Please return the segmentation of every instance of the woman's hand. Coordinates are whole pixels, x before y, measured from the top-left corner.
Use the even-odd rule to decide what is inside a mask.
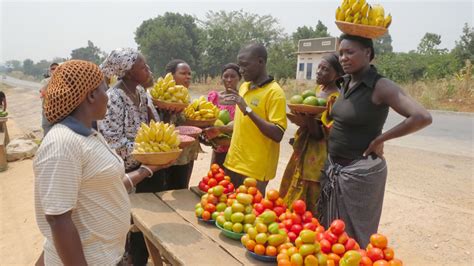
[[[156,172],[160,170],[168,168],[173,165],[176,160],[174,160],[164,165],[142,165],[147,167],[154,172]]]
[[[383,150],[384,146],[384,142],[379,139],[381,138],[376,138],[370,143],[368,147],[363,154],[364,157],[366,157],[373,153],[377,155],[379,157],[383,159],[384,159],[384,155],[383,157],[384,152]]]

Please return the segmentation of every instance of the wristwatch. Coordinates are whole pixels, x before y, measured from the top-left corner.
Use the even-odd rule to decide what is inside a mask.
[[[248,106],[245,108],[245,112],[244,115],[246,115],[250,114],[253,110]]]

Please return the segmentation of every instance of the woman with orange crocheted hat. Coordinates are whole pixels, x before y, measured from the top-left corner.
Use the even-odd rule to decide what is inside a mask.
[[[71,60],[59,66],[49,82],[44,105],[46,118],[54,125],[45,137],[36,155],[33,166],[35,175],[35,206],[37,223],[41,232],[46,238],[44,245],[44,261],[46,265],[115,265],[120,262],[123,255],[126,237],[130,224],[130,203],[126,192],[150,174],[146,171],[138,170],[125,174],[123,161],[98,132],[92,128],[93,121],[103,119],[107,110],[108,97],[106,93],[107,88],[101,70],[93,63],[80,60]],[[160,167],[148,166],[153,171],[157,171]]]

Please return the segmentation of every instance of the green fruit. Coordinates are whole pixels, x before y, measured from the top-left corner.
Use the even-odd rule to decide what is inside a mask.
[[[218,127],[226,125],[224,123],[224,122],[219,119],[218,119],[214,122],[214,126]]]
[[[244,219],[244,214],[240,212],[236,212],[231,215],[231,221],[234,223],[241,223]]]
[[[304,99],[303,104],[314,106],[317,106],[318,104],[318,98],[317,98],[314,96],[308,96],[308,97]]]
[[[244,226],[244,232],[247,233],[250,228],[253,228],[253,225],[248,223],[245,223]]]
[[[220,215],[216,218],[216,220],[219,226],[220,225],[222,228],[223,226],[226,221],[224,216]]]
[[[224,188],[222,185],[218,185],[212,188],[213,189],[212,193],[217,197],[219,197],[223,194]]]
[[[313,244],[302,244],[299,249],[299,253],[304,257],[308,255],[313,254],[315,252],[315,248]]]
[[[238,202],[234,202],[232,205],[232,211],[233,213],[238,212],[242,212],[242,214],[245,210],[245,209],[244,205]]]
[[[199,204],[198,202],[195,206],[195,209],[202,208],[200,201]]]
[[[263,223],[267,224],[267,225],[272,223],[276,221],[276,213],[273,211],[268,210],[266,211],[265,211],[258,217],[263,219]]]
[[[216,206],[216,210],[217,212],[221,212],[225,211],[225,210],[227,207],[226,203],[222,202],[218,203]]]
[[[258,233],[255,227],[252,227],[248,229],[247,232],[247,233],[250,237],[250,239],[255,240],[256,237]]]
[[[286,238],[285,236],[277,234],[273,234],[269,236],[267,241],[269,245],[274,246],[276,247],[285,242]]]
[[[240,223],[235,223],[234,225],[233,223],[232,230],[233,232],[237,233],[241,233],[243,230],[243,225]]]
[[[299,95],[295,95],[290,98],[290,103],[293,104],[300,104],[302,103],[304,99],[303,96]]]
[[[214,212],[213,212],[211,216],[212,220],[216,220],[219,214],[220,213],[216,211]]]
[[[319,265],[327,265],[327,255],[322,253],[317,253],[317,255],[316,255],[318,259],[319,263]]]
[[[252,203],[253,199],[252,195],[247,194],[243,193],[238,193],[236,197],[237,201],[242,204],[245,205],[250,205],[248,204]]]
[[[247,224],[252,224],[253,226],[253,222],[254,224],[256,218],[255,214],[251,213],[252,214],[246,214],[244,218],[244,223]]]
[[[308,244],[313,244],[315,242],[316,234],[315,232],[309,230],[305,230],[300,233],[301,240],[302,238],[303,243]]]
[[[266,233],[258,233],[256,237],[255,238],[256,243],[258,244],[262,244],[262,245],[266,243],[268,237]]]
[[[323,98],[317,98],[318,104],[316,105],[321,106],[326,106],[327,102],[327,100]]]
[[[249,205],[245,207],[245,214],[252,214],[253,213],[253,209],[252,205]]]
[[[303,90],[302,96],[305,100],[308,97],[312,96],[316,96],[316,94],[314,90],[305,90],[304,92]]]
[[[231,231],[232,231],[233,223],[229,221],[226,221],[223,226],[224,228],[225,229]]]
[[[232,212],[232,208],[231,207],[227,207],[224,211],[224,216],[226,220],[226,221],[230,221],[231,219]]]
[[[275,222],[271,223],[268,227],[268,231],[272,234],[278,234],[279,230],[279,227],[277,222]]]
[[[226,125],[231,121],[230,114],[227,110],[222,110],[219,112],[218,119],[221,120],[224,124],[225,125]]]
[[[202,217],[202,212],[203,214],[204,210],[202,207],[198,207],[200,208],[195,209],[195,213],[197,217]]]
[[[302,255],[298,253],[294,253],[294,255],[293,253],[290,259],[291,264],[294,265],[298,266],[303,265],[303,257]]]

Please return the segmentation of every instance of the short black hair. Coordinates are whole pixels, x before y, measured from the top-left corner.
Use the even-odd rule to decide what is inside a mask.
[[[370,48],[371,53],[370,58],[371,62],[374,59],[375,55],[374,47],[372,39],[362,37],[353,35],[345,34],[341,34],[339,38],[339,42],[343,42],[341,41],[344,40],[354,41],[360,44],[365,48]]]
[[[6,96],[4,92],[2,91],[0,91],[0,99],[2,99],[6,98]]]
[[[330,53],[330,54],[323,56],[323,58],[322,59],[328,62],[334,69],[339,76],[343,76],[345,74],[343,69],[339,61],[339,57],[338,55],[334,53]]]
[[[170,73],[175,74],[177,70],[178,65],[181,64],[187,64],[184,60],[180,59],[173,59],[166,65],[165,69],[166,73]]]
[[[267,62],[267,56],[268,58],[267,51],[264,45],[260,43],[250,43],[243,47],[239,52],[240,53],[246,51],[250,52],[250,54],[254,56],[263,58],[265,63]]]
[[[229,63],[225,65],[224,65],[221,72],[221,76],[223,75],[226,70],[231,69],[237,72],[237,73],[240,79],[241,77],[240,69],[238,65],[234,63]]]
[[[59,66],[59,64],[55,62],[51,63],[49,67],[51,68],[53,66]]]

